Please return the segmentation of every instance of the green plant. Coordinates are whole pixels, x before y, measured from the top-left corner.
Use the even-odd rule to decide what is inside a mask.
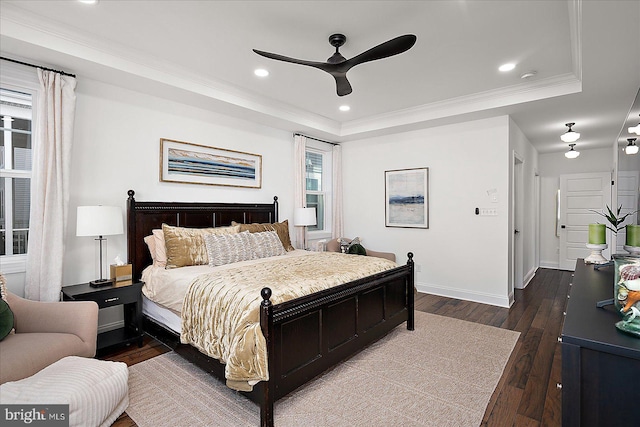
[[[605,224],[605,226],[615,234],[619,231],[625,227],[620,224],[623,224],[627,217],[634,214],[639,211],[634,211],[621,216],[620,215],[622,209],[622,205],[620,205],[617,210],[618,211],[614,214],[608,205],[607,207],[606,205],[607,213],[600,212],[593,210],[589,210],[606,218],[611,226]]]

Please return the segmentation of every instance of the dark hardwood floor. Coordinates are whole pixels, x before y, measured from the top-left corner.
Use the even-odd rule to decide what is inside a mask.
[[[561,346],[559,341],[569,289],[573,272],[540,268],[525,290],[515,290],[515,304],[509,309],[420,293],[416,296],[416,310],[517,331],[521,334],[497,387],[490,400],[482,422],[482,426],[561,426],[561,389],[557,386],[561,381]],[[106,355],[101,359],[121,361],[133,365],[171,350],[159,341],[147,336],[141,349],[134,346]],[[112,425],[118,427],[137,426],[125,413]]]

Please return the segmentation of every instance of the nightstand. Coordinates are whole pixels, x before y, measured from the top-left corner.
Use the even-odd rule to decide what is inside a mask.
[[[101,309],[119,305],[123,305],[124,311],[124,327],[117,329],[99,333],[97,339],[97,351],[113,346],[138,342],[138,347],[142,347],[143,339],[142,316],[142,296],[141,289],[144,282],[123,281],[115,283],[114,285],[97,288],[91,287],[88,283],[62,287],[63,301],[95,301]]]

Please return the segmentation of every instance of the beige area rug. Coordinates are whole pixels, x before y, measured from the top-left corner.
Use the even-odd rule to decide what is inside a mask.
[[[275,423],[277,427],[334,426],[479,426],[487,405],[519,336],[516,332],[416,311],[416,331],[406,331],[406,324],[398,327],[381,340],[277,402],[275,406]],[[125,412],[141,427],[182,426],[259,426],[259,409],[257,405],[227,387],[173,352],[130,366],[130,405]]]

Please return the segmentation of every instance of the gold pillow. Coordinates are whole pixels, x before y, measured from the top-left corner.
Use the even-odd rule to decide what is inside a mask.
[[[234,234],[239,232],[239,226],[208,228],[190,228],[170,226],[166,224],[162,224],[167,258],[166,267],[168,269],[196,265],[205,265],[209,263],[206,246],[202,237],[206,234]]]
[[[232,226],[240,226],[239,232],[248,231],[252,233],[268,231],[276,231],[284,247],[287,251],[291,251],[295,250],[291,243],[289,235],[289,231],[288,220],[284,220],[283,222],[277,223],[264,223],[240,224],[232,221]]]

